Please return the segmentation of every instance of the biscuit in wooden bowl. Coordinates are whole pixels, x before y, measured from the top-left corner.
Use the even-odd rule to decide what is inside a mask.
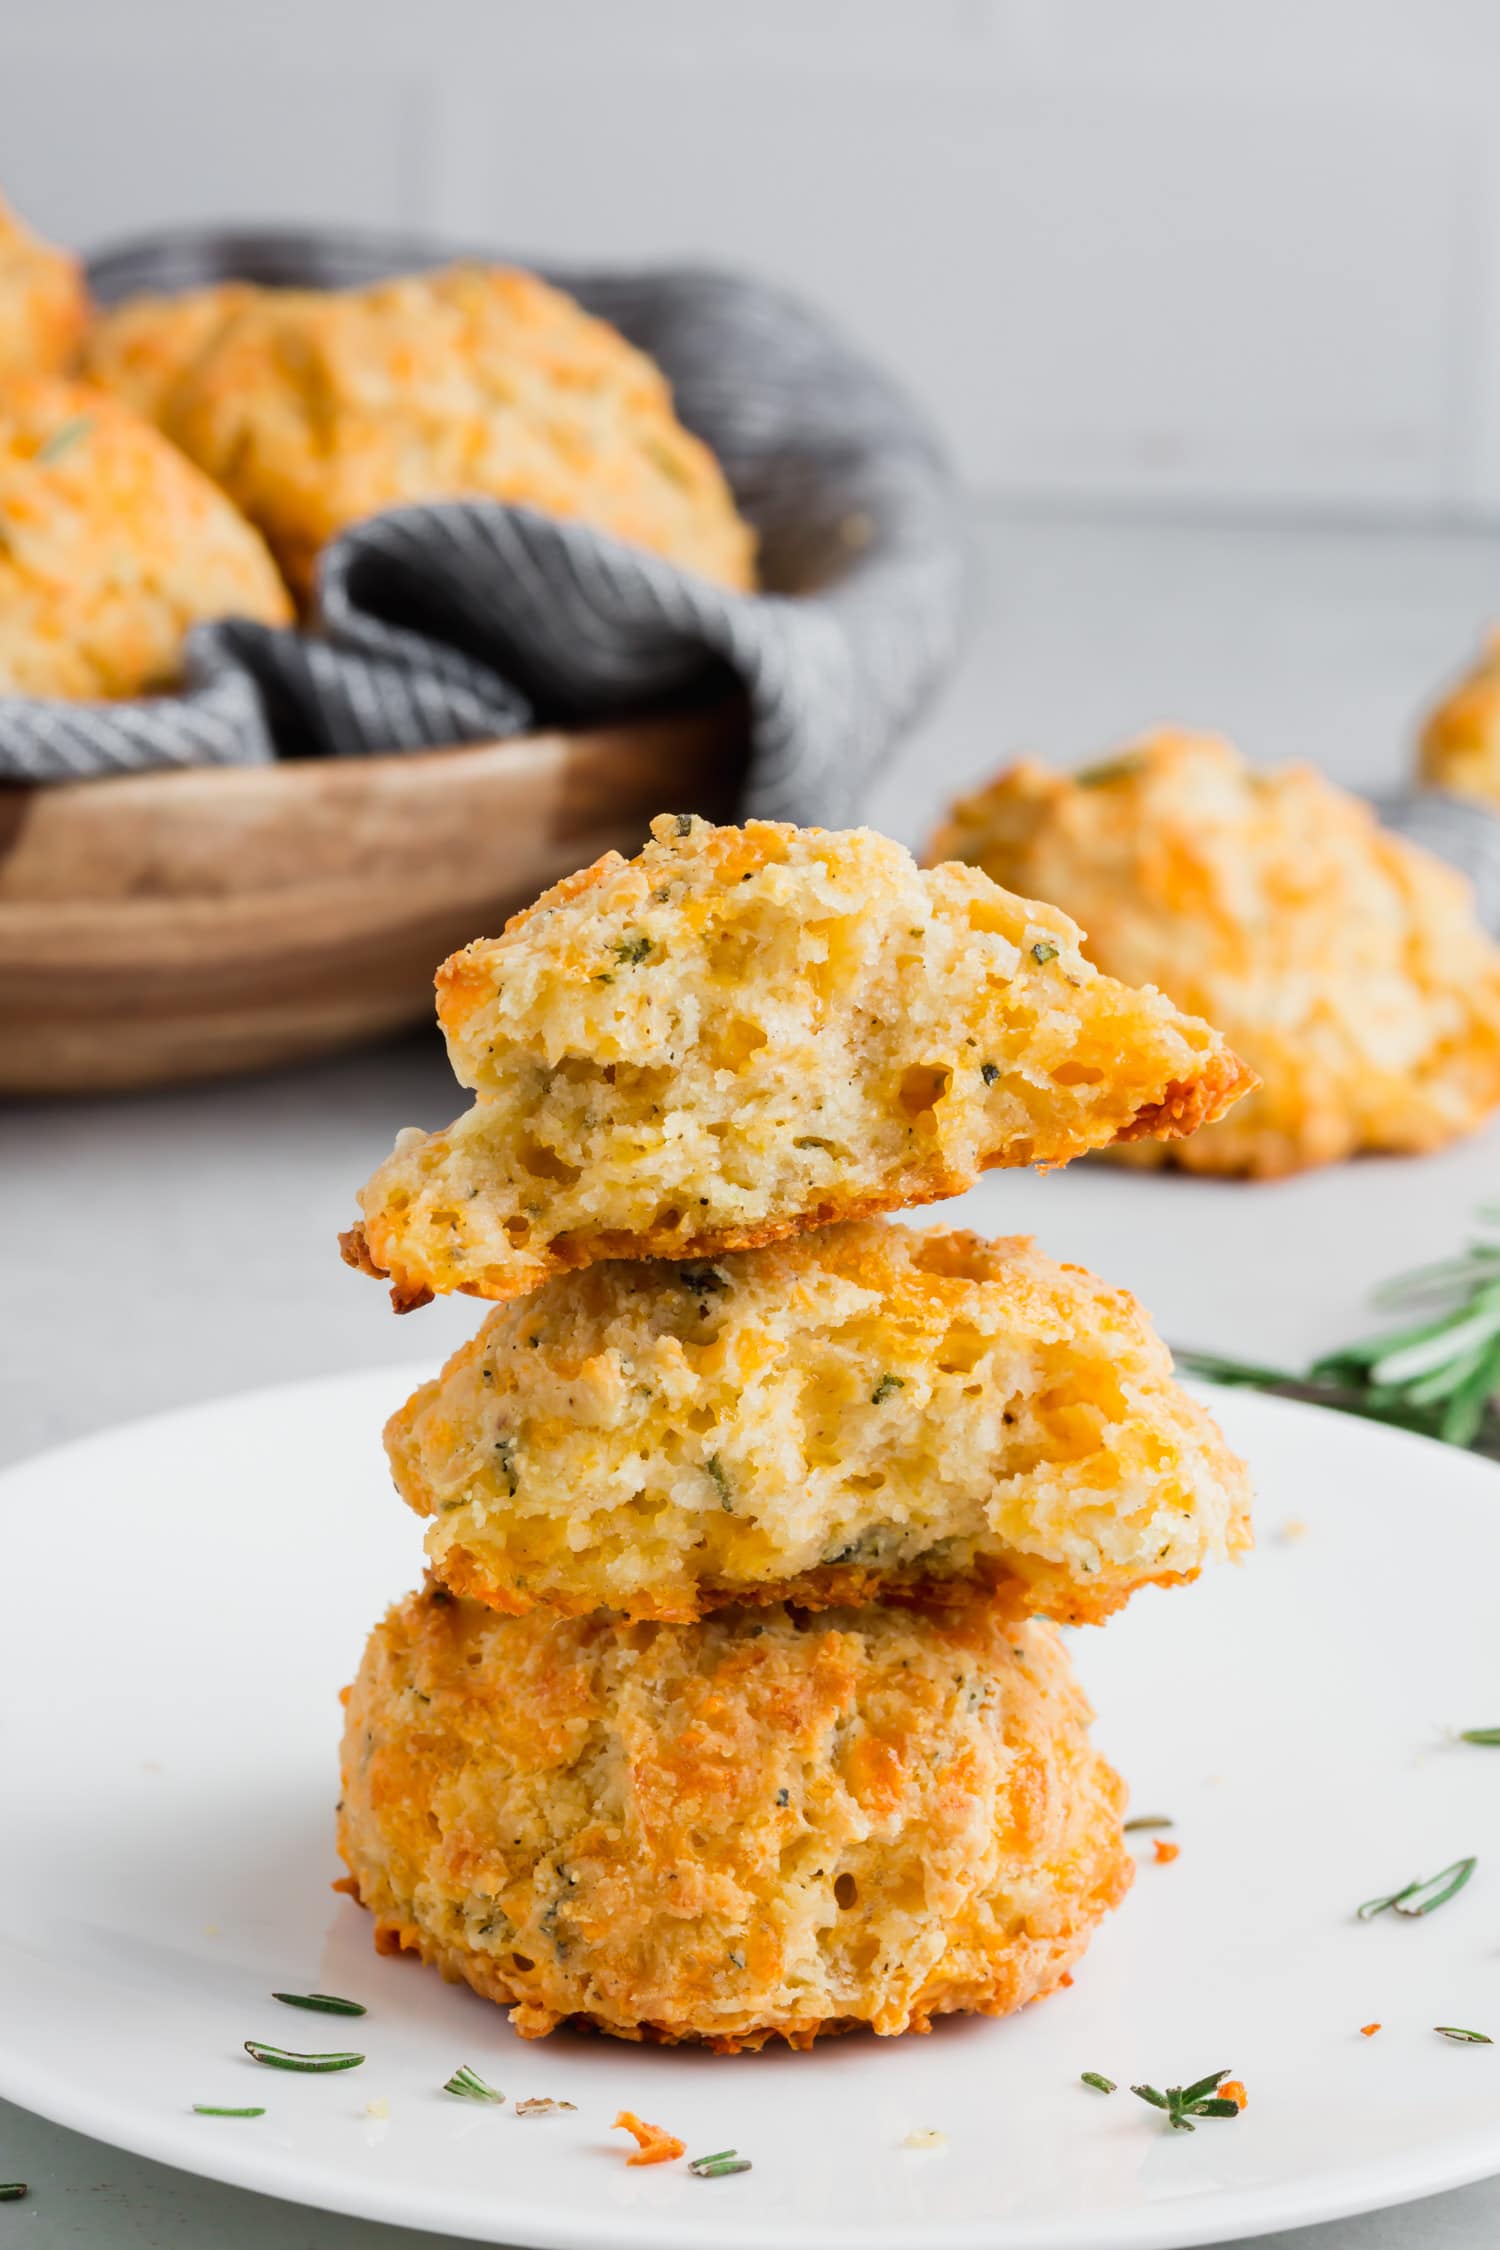
[[[1178,1583],[1250,1545],[1248,1477],[1206,1411],[1174,1382],[1169,1355],[1134,1299],[1078,1267],[1054,1264],[1023,1238],[992,1240],[868,1219],[708,1262],[602,1263],[493,1310],[479,1333],[390,1420],[385,1439],[398,1491],[427,1519],[428,1565],[444,1586],[507,1611],[612,1609],[635,1616],[688,1620],[722,1604],[790,1599],[805,1607],[872,1600],[961,1601],[976,1583],[996,1589],[1009,1607],[1066,1622],[1101,1621],[1145,1583]]]
[[[88,322],[88,299],[79,260],[39,238],[0,200],[0,383],[19,376],[54,374],[71,366]]]
[[[311,597],[319,551],[350,523],[403,503],[484,496],[582,520],[734,588],[754,583],[754,542],[712,452],[677,420],[667,379],[650,359],[564,293],[527,272],[470,264],[340,292],[262,290],[219,326],[173,386],[164,408],[165,429],[261,528],[299,599]]]
[[[136,296],[100,314],[90,326],[80,364],[83,377],[120,398],[147,419],[164,426],[178,382],[225,325],[260,295],[252,284],[230,281],[174,295]]]
[[[1125,1153],[1136,1163],[1174,1163],[1193,1171],[1272,1177],[1368,1151],[1425,1152],[1475,1129],[1500,1103],[1500,950],[1477,923],[1467,882],[1421,848],[1382,828],[1370,808],[1307,766],[1259,772],[1218,737],[1166,732],[1136,744],[1102,766],[1071,776],[1025,761],[957,805],[931,846],[932,858],[963,857],[1001,882],[1051,900],[1084,925],[1087,956],[1112,976],[1156,987],[1215,1024],[1262,1081],[1228,1117],[1169,1147],[1141,1144]]]
[[[701,2042],[723,2053],[866,2027],[885,2035],[924,2029],[945,2012],[1008,2013],[1062,1983],[1133,1872],[1121,1832],[1124,1786],[1088,1742],[1089,1712],[1055,1628],[1009,1624],[983,1599],[934,1617],[889,1609],[729,1612],[696,1626],[630,1625],[613,1618],[506,1617],[431,1589],[395,1607],[373,1634],[347,1704],[338,1844],[382,1952],[411,1951],[510,2010],[517,2031],[534,2038],[573,2018],[628,2040]]]
[[[1500,807],[1500,630],[1491,633],[1478,660],[1464,678],[1443,697],[1424,722],[1419,743],[1419,777],[1430,786]]]
[[[528,1291],[552,1273],[611,1257],[705,1258],[834,1221],[957,1195],[993,1165],[1058,1164],[1108,1142],[1186,1133],[1222,1113],[1251,1080],[1218,1033],[1161,997],[1102,977],[1081,955],[1076,927],[1059,911],[1010,894],[965,865],[920,872],[902,846],[866,830],[831,832],[764,822],[720,828],[685,815],[660,817],[636,859],[607,855],[441,967],[438,1012],[457,1075],[479,1098],[446,1132],[407,1132],[361,1194],[363,1223],[343,1240],[348,1262],[391,1279],[398,1310],[456,1290],[499,1301]]]
[[[234,615],[279,625],[291,621],[291,604],[263,542],[226,497],[151,426],[98,389],[57,378],[30,378],[0,391],[0,694],[72,698],[120,698],[147,693],[178,681],[185,635],[202,619]]]

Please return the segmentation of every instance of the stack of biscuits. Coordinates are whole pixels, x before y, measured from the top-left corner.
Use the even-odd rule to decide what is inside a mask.
[[[1007,2012],[1059,1985],[1129,1881],[1121,1782],[1097,1753],[1058,1625],[1103,1620],[1145,1583],[1175,1584],[1249,1544],[1247,1478],[1130,1296],[1017,1240],[905,1227],[884,1214],[962,1192],[990,1166],[1051,1165],[1137,1136],[1179,1136],[1222,1114],[1251,1078],[1211,1027],[1090,967],[1071,921],[958,863],[920,871],[902,847],[871,833],[721,826],[664,816],[635,860],[608,855],[439,971],[439,1018],[473,1107],[441,1133],[406,1133],[365,1190],[345,1258],[389,1282],[398,1310],[459,1290],[493,1303],[480,1332],[392,1418],[386,1438],[397,1490],[427,1521],[428,1582],[377,1626],[348,1700],[339,1845],[382,1950],[408,1949],[504,2005],[527,2036],[579,2018],[615,2035],[735,2050],[855,2028],[921,2030],[944,2011]]]

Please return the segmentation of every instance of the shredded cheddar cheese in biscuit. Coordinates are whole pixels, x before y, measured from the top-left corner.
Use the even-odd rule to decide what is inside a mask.
[[[1104,766],[1071,777],[1025,761],[957,805],[931,846],[934,857],[962,856],[1008,886],[1050,901],[1084,925],[1087,957],[1112,976],[1158,989],[1217,1027],[1262,1081],[1227,1117],[1172,1145],[1140,1142],[1124,1154],[1135,1163],[1173,1163],[1194,1171],[1273,1177],[1369,1151],[1420,1153],[1474,1130],[1500,1103],[1500,950],[1477,922],[1470,885],[1436,858],[1380,826],[1372,809],[1307,766],[1260,772],[1218,737],[1166,732],[1134,744]]]
[[[135,696],[178,683],[187,633],[200,620],[238,614],[274,625],[291,621],[291,603],[259,536],[225,497],[151,426],[102,391],[53,377],[14,381],[0,389],[0,693],[88,699]]]
[[[727,1611],[696,1625],[629,1624],[605,1615],[512,1617],[428,1592],[397,1605],[371,1637],[347,1712],[338,1841],[383,1952],[409,1950],[507,2008],[521,2035],[538,2038],[572,2017],[628,2040],[699,2041],[725,2053],[867,2026],[884,2035],[924,2029],[943,2012],[1006,2013],[1055,1989],[1133,1876],[1121,1829],[1124,1786],[1088,1743],[1088,1709],[1053,1626],[1008,1622],[982,1597],[934,1616],[893,1608]]]
[[[621,2110],[614,2120],[615,2127],[629,2132],[639,2145],[626,2156],[627,2165],[646,2166],[674,2160],[685,2154],[686,2143],[659,2126],[646,2122],[628,2110]]]
[[[1090,968],[1072,922],[958,864],[922,873],[902,846],[869,831],[829,832],[762,822],[719,828],[684,815],[659,818],[637,859],[611,854],[546,893],[494,939],[474,942],[438,971],[439,1016],[456,1073],[478,1098],[446,1132],[405,1134],[361,1195],[363,1222],[344,1242],[349,1262],[389,1277],[400,1309],[458,1289],[498,1301],[526,1293],[553,1272],[611,1257],[705,1258],[846,1218],[957,1195],[991,1166],[1053,1165],[1114,1141],[1189,1133],[1233,1102],[1250,1078],[1216,1032],[1149,990],[1134,990]]]
[[[712,453],[678,421],[668,380],[649,358],[567,295],[526,271],[464,264],[345,291],[257,290],[231,306],[227,319],[209,311],[183,366],[157,393],[166,433],[226,489],[263,533],[299,598],[311,595],[320,550],[352,522],[404,503],[486,497],[584,521],[733,588],[754,584],[754,541]],[[117,346],[127,388],[141,396],[156,386],[150,323],[143,316]],[[157,325],[156,357],[171,361],[176,339]]]
[[[6,204],[0,200],[0,383],[24,376],[59,374],[70,368],[87,324],[88,304],[80,260],[35,236]]]
[[[1179,1581],[1249,1546],[1249,1480],[1206,1411],[1173,1380],[1170,1357],[1131,1295],[1041,1255],[1030,1242],[856,1220],[708,1262],[612,1262],[553,1278],[531,1296],[495,1308],[479,1333],[390,1420],[386,1444],[398,1491],[428,1522],[429,1567],[452,1590],[516,1613],[538,1606],[687,1620],[727,1601],[794,1599],[809,1606],[903,1595],[937,1599],[970,1581],[1002,1588],[1011,1605],[1073,1623],[1103,1619],[1145,1583]]]

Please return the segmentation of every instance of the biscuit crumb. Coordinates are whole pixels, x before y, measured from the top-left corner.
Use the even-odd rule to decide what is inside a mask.
[[[947,2148],[947,2136],[942,2132],[932,2128],[920,2128],[909,2132],[901,2144],[903,2148],[926,2151],[941,2151]]]
[[[629,2166],[653,2165],[674,2160],[685,2154],[685,2143],[659,2126],[642,2120],[632,2112],[623,2110],[616,2115],[614,2126],[632,2134],[639,2146],[626,2157]]]

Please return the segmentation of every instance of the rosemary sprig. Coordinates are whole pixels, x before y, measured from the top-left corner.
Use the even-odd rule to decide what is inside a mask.
[[[731,2148],[689,2161],[688,2169],[694,2175],[701,2178],[717,2178],[745,2172],[752,2168],[751,2160],[740,2158],[736,2149]]]
[[[1444,1904],[1468,1883],[1477,1865],[1477,1856],[1472,1855],[1453,1862],[1430,1878],[1412,1880],[1395,1892],[1365,1901],[1356,1910],[1356,1919],[1368,1920],[1389,1909],[1411,1918],[1424,1916]]]
[[[1085,2071],[1080,2074],[1082,2083],[1104,2094],[1112,2094],[1117,2088],[1116,2083],[1099,2072]]]
[[[349,1999],[322,1993],[299,1994],[279,1991],[272,1994],[274,1999],[289,2006],[306,2010],[355,2017],[363,2016],[368,2012],[364,2005]]]
[[[230,2107],[195,2103],[191,2106],[194,2114],[205,2116],[225,2118],[257,2118],[267,2114],[263,2106]]]
[[[461,2066],[445,2083],[443,2091],[458,2097],[486,2103],[501,2104],[505,2099],[503,2093],[491,2086],[468,2066]]]
[[[1130,2090],[1144,2101],[1165,2113],[1169,2127],[1183,2131],[1195,2131],[1192,2120],[1197,2117],[1231,2117],[1239,2115],[1239,2105],[1233,2100],[1217,2098],[1216,2090],[1230,2074],[1226,2068],[1208,2075],[1186,2087],[1170,2087],[1164,2091],[1145,2084],[1133,2085]]]
[[[1495,2044],[1491,2036],[1475,2030],[1445,2025],[1434,2026],[1435,2031],[1449,2040],[1461,2043]]]
[[[363,2054],[345,2051],[314,2053],[300,2053],[248,2039],[244,2044],[245,2051],[256,2061],[271,2067],[306,2073],[325,2073],[350,2069],[363,2063],[366,2059]]]
[[[18,2201],[25,2198],[29,2192],[28,2183],[18,2181],[0,2184],[0,2202],[9,2202]]]
[[[1279,1392],[1467,1447],[1500,1452],[1500,1242],[1481,1235],[1457,1256],[1396,1277],[1375,1293],[1376,1304],[1424,1314],[1411,1325],[1342,1346],[1298,1372],[1187,1350],[1176,1354],[1184,1370],[1227,1385]],[[1500,1206],[1485,1206],[1476,1214],[1481,1227],[1492,1231],[1500,1226]]]

